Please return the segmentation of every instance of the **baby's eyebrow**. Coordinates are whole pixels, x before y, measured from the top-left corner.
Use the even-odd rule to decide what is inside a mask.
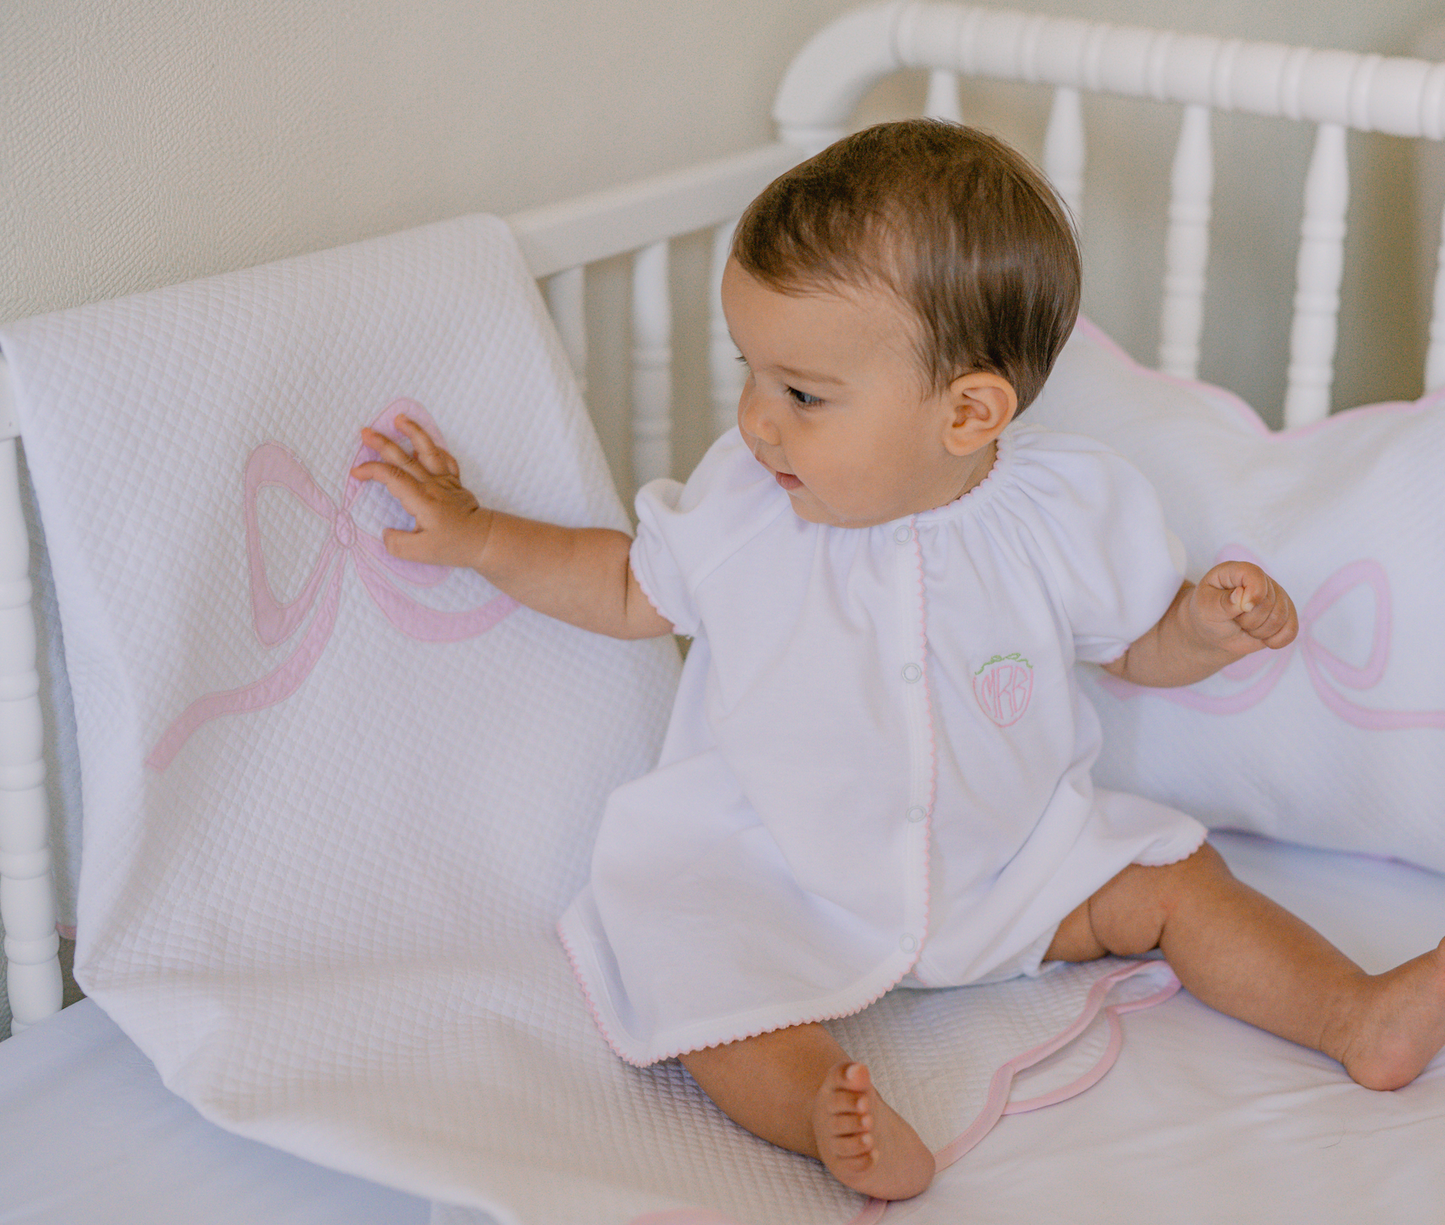
[[[827,384],[837,386],[843,385],[844,380],[834,376],[812,371],[802,370],[784,365],[779,365],[773,368],[785,376],[809,382]]]

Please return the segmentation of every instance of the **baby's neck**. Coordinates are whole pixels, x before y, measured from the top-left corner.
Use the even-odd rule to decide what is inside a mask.
[[[968,464],[965,472],[963,485],[954,496],[938,504],[942,506],[951,504],[964,496],[986,479],[993,467],[997,452],[997,441],[991,441],[983,448],[963,458]]]

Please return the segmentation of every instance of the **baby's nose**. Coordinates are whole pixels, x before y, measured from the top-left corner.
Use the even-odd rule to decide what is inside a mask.
[[[739,410],[739,427],[745,437],[770,445],[778,445],[780,439],[776,426],[756,396],[751,396],[745,391],[740,399]]]

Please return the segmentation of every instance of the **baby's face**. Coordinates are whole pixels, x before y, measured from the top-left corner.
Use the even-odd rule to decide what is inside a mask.
[[[807,521],[846,527],[867,527],[940,506],[957,498],[975,479],[978,457],[953,455],[944,445],[945,430],[955,417],[948,392],[932,393],[920,377],[912,346],[916,324],[903,304],[887,290],[865,288],[801,294],[777,293],[730,260],[723,278],[722,299],[731,334],[749,370],[738,409],[739,428],[755,456],[789,494],[795,512]]]

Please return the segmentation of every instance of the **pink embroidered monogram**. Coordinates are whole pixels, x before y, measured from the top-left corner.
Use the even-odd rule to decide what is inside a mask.
[[[973,678],[975,694],[980,706],[993,722],[1002,727],[1008,727],[1018,722],[1027,710],[1032,693],[1033,675],[1032,664],[1015,651],[1007,656],[995,656],[978,669]]]
[[[1239,713],[1262,702],[1278,682],[1298,648],[1316,692],[1330,710],[1353,725],[1370,730],[1393,730],[1424,727],[1445,728],[1445,711],[1397,711],[1373,709],[1355,703],[1339,691],[1335,685],[1363,691],[1375,687],[1383,677],[1389,656],[1391,620],[1390,588],[1384,567],[1372,559],[1353,561],[1335,572],[1300,610],[1300,632],[1295,642],[1276,652],[1256,652],[1223,669],[1222,675],[1232,681],[1253,683],[1229,695],[1202,694],[1191,689],[1147,690],[1106,674],[1099,681],[1113,695],[1127,699],[1148,692],[1166,700],[1205,713],[1224,715]],[[1349,664],[1323,645],[1312,630],[1324,613],[1349,592],[1362,584],[1373,589],[1375,618],[1368,660],[1362,665]],[[1215,561],[1239,560],[1262,564],[1247,548],[1231,544],[1220,550]]]
[[[432,642],[457,641],[486,633],[519,606],[509,597],[499,595],[478,608],[450,613],[420,604],[387,577],[387,571],[415,586],[434,586],[447,576],[447,569],[392,558],[379,538],[356,527],[350,511],[362,484],[348,475],[339,506],[321,489],[298,459],[276,442],[264,442],[251,453],[244,473],[244,513],[253,617],[257,636],[268,647],[289,639],[315,606],[316,615],[292,654],[273,672],[246,687],[206,695],[193,702],[168,728],[146,758],[145,765],[164,771],[194,732],[204,723],[221,715],[253,712],[283,701],[296,692],[317,663],[335,627],[346,560],[351,558],[366,591],[392,626],[416,640]],[[288,490],[309,510],[332,523],[332,529],[300,594],[288,604],[278,602],[268,580],[256,506],[258,491],[269,484]],[[399,439],[394,417],[400,411],[418,421],[435,439],[442,440],[438,426],[422,406],[411,400],[397,399],[372,424],[373,429]],[[379,457],[369,448],[360,446],[351,466]]]

